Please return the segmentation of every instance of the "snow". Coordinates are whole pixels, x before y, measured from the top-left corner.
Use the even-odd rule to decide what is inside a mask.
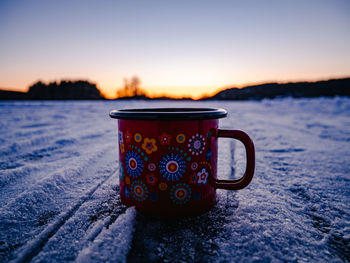
[[[88,247],[83,249],[78,256],[76,261],[77,263],[98,262],[126,262],[127,255],[130,248],[134,230],[134,226],[136,211],[134,207],[132,207],[127,209],[126,213],[119,216],[113,224],[108,227],[110,228],[104,228],[98,238],[95,238],[93,242]]]
[[[66,101],[0,102],[0,262],[150,262],[154,261],[175,262],[271,262],[287,261],[292,262],[348,262],[350,258],[350,99],[337,97],[312,99],[284,99],[238,102],[221,101],[213,102],[168,102]],[[221,107],[228,110],[230,116],[220,120],[220,128],[245,130],[254,141],[256,150],[256,172],[252,182],[247,188],[239,191],[218,190],[218,202],[212,210],[201,216],[174,221],[164,221],[148,218],[121,204],[119,199],[118,164],[116,121],[109,118],[109,110],[130,107],[182,107]],[[219,139],[219,178],[239,178],[245,166],[245,153],[241,143],[228,139]]]

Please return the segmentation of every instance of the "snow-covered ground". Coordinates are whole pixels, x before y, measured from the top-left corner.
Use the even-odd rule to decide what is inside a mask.
[[[86,262],[228,262],[310,262],[350,262],[350,98],[319,99],[282,99],[257,102],[97,102],[0,102],[0,262],[65,262],[69,261]],[[256,174],[248,188],[236,192],[219,190],[217,205],[209,212],[201,216],[170,222],[154,220],[123,206],[119,200],[116,121],[109,118],[109,110],[130,107],[163,107],[187,106],[223,107],[229,111],[229,117],[219,120],[222,128],[242,129],[252,137],[256,147]],[[220,178],[240,177],[245,164],[245,153],[240,143],[229,139],[220,139],[218,173]]]

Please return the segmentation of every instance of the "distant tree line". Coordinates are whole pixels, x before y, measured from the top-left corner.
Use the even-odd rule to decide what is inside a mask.
[[[47,84],[39,81],[29,87],[27,94],[27,99],[38,99],[49,100],[53,99],[62,100],[87,100],[104,99],[104,96],[100,92],[96,85],[96,84],[83,80],[73,81],[68,81],[64,80],[58,83],[56,82],[51,82]]]
[[[317,97],[350,96],[350,78],[344,78],[342,79],[331,79],[326,81],[308,82],[282,83],[269,83],[258,85],[249,86],[242,88],[230,88],[222,91],[211,97],[204,98],[202,99],[209,100],[258,100],[266,98],[287,97],[301,98],[302,97]]]
[[[269,83],[258,85],[249,86],[242,88],[229,88],[219,92],[213,96],[202,98],[202,100],[258,100],[266,98],[287,97],[317,97],[324,96],[328,97],[339,96],[346,96],[350,97],[350,78],[344,78],[340,79],[331,79],[326,81],[308,82],[282,83]],[[104,99],[104,97],[96,86],[97,85],[84,80],[72,81],[64,80],[58,83],[53,81],[47,84],[39,81],[30,86],[27,93],[4,90],[0,90],[0,100],[24,100],[28,99],[53,100],[82,100],[87,99],[89,100]],[[124,79],[124,86],[118,90],[116,94],[118,99],[134,99],[149,100],[153,99],[164,100],[176,100],[165,96],[153,98],[148,97],[145,92],[141,87],[141,80],[137,77],[133,77],[129,79]],[[191,100],[191,98],[182,98],[182,100]]]

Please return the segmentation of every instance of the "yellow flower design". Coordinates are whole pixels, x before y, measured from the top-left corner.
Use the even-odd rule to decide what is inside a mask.
[[[161,182],[158,187],[159,187],[160,190],[165,191],[167,188],[167,184],[165,182]]]
[[[120,143],[120,152],[122,153],[126,152],[125,151],[124,143]]]
[[[142,143],[142,148],[145,150],[147,154],[151,154],[153,152],[157,151],[158,148],[156,144],[156,140],[152,138],[151,139],[149,138],[145,138],[143,144]]]

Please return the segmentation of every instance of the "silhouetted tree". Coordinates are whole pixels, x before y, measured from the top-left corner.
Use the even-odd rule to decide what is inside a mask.
[[[141,83],[140,79],[136,76],[134,76],[129,80],[126,78],[124,78],[124,87],[121,89],[117,90],[117,97],[120,98],[126,98],[124,97],[130,98],[141,97],[145,97],[145,91],[140,87]]]

